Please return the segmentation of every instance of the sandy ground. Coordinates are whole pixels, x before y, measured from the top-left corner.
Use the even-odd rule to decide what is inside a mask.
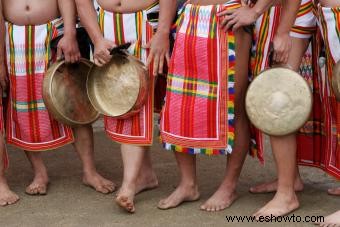
[[[160,182],[160,187],[156,190],[145,192],[137,196],[137,212],[133,215],[127,214],[119,209],[113,202],[113,195],[102,195],[81,184],[81,164],[71,145],[65,147],[52,152],[47,152],[44,156],[49,171],[51,184],[47,196],[37,197],[28,196],[24,192],[25,186],[30,183],[32,172],[24,153],[13,147],[9,147],[11,165],[8,174],[9,182],[13,190],[19,194],[21,198],[20,202],[16,205],[0,209],[0,226],[214,226],[227,226],[231,225],[246,226],[260,225],[262,223],[228,223],[225,217],[227,215],[250,215],[269,200],[274,194],[253,195],[248,192],[248,188],[254,184],[274,178],[275,170],[270,152],[267,152],[267,161],[265,166],[261,166],[256,160],[248,157],[238,187],[240,198],[227,210],[217,213],[207,213],[199,210],[199,205],[213,193],[222,179],[225,166],[225,157],[212,157],[198,156],[198,172],[200,188],[202,195],[201,201],[186,204],[176,209],[165,211],[157,210],[156,205],[159,200],[170,193],[174,188],[178,179],[175,160],[172,153],[164,151],[156,141],[152,148],[152,155],[154,166]],[[305,189],[303,193],[299,193],[301,208],[293,213],[302,217],[314,215],[326,215],[340,208],[340,198],[326,195],[326,188],[340,186],[339,182],[328,176],[318,169],[301,167],[302,173],[305,183]],[[96,162],[100,173],[119,184],[122,178],[122,164],[118,145],[111,142],[104,134],[97,124],[95,137],[96,153]],[[275,224],[279,226],[313,226],[306,223]]]

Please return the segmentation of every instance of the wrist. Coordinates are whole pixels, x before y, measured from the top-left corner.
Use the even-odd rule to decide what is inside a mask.
[[[71,38],[75,38],[76,36],[76,29],[74,28],[70,29],[65,29],[64,32],[64,37]]]
[[[276,35],[279,36],[289,36],[290,34],[290,30],[283,30],[279,29],[276,31]]]
[[[162,27],[160,26],[158,27],[156,32],[159,34],[165,35],[169,35],[170,33],[170,28],[168,27]]]
[[[259,8],[257,6],[256,8],[256,4],[253,8],[250,9],[253,11],[254,15],[254,19],[255,21],[261,16],[263,12],[261,11],[264,11]]]

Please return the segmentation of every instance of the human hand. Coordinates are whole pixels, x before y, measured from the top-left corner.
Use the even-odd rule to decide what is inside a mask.
[[[165,61],[169,64],[170,60],[170,46],[169,33],[165,32],[156,32],[156,33],[152,38],[150,42],[146,44],[145,48],[150,49],[150,52],[147,61],[147,66],[149,66],[153,61],[153,75],[155,76],[158,74],[162,74],[163,72]]]
[[[76,36],[68,35],[64,35],[60,40],[57,47],[57,59],[61,59],[62,57],[63,54],[64,56],[66,64],[67,63],[75,63],[79,61],[81,56],[78,45],[77,41]]]
[[[110,53],[110,50],[116,46],[113,42],[108,40],[104,38],[101,38],[101,39],[94,43],[94,53],[93,55],[94,59],[94,63],[98,66],[102,66],[106,64],[110,61],[112,57]]]

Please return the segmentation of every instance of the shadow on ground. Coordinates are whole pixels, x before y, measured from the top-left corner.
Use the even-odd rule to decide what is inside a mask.
[[[225,166],[225,156],[213,157],[198,156],[198,172],[200,188],[202,195],[201,201],[186,204],[176,209],[165,211],[157,210],[156,205],[159,200],[170,193],[174,188],[178,179],[176,165],[172,153],[164,151],[156,141],[152,149],[152,156],[155,169],[160,181],[160,187],[153,191],[145,192],[137,196],[137,212],[133,215],[127,214],[119,209],[113,202],[113,195],[102,195],[81,184],[81,164],[71,145],[65,147],[52,152],[45,152],[44,158],[48,168],[51,182],[48,195],[40,197],[34,197],[24,194],[24,190],[32,178],[32,172],[24,153],[13,147],[9,147],[9,153],[11,162],[8,174],[9,182],[13,190],[19,194],[21,198],[20,202],[16,205],[0,209],[0,226],[228,226],[232,224],[226,221],[225,215],[250,215],[269,200],[274,194],[253,195],[248,192],[248,186],[275,178],[275,170],[270,153],[267,152],[267,161],[265,166],[261,166],[256,160],[248,157],[243,171],[238,189],[240,197],[230,209],[217,213],[207,213],[199,210],[199,205],[213,193],[222,179]],[[330,187],[339,186],[339,182],[329,177],[321,171],[316,169],[302,167],[302,173],[305,183],[305,191],[299,194],[302,207],[293,214],[304,217],[314,215],[326,215],[340,208],[340,198],[326,195],[326,189]],[[96,132],[95,136],[96,154],[96,162],[100,173],[119,184],[122,177],[122,164],[118,145],[113,143],[101,132]],[[287,224],[281,223],[282,226],[311,226],[311,224],[301,223],[295,223]],[[254,226],[254,223],[233,223],[240,226]]]

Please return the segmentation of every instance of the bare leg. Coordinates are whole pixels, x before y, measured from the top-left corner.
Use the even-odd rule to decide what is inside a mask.
[[[32,182],[26,189],[26,193],[30,195],[46,195],[47,193],[47,186],[49,181],[48,176],[47,170],[42,158],[40,152],[35,152],[25,151],[26,155],[28,158],[32,166],[34,173],[34,178]]]
[[[116,201],[118,205],[127,211],[131,213],[135,212],[134,199],[136,193],[137,181],[140,174],[141,168],[143,164],[144,158],[147,148],[145,147],[131,145],[125,144],[121,144],[121,150],[123,162],[124,170],[123,182],[121,188],[120,188],[116,198]]]
[[[94,147],[93,136],[92,125],[87,125],[89,126],[85,126],[74,128],[75,141],[74,145],[75,149],[79,156],[82,162],[83,166],[83,182],[84,184],[94,188],[97,191],[105,194],[113,192],[115,189],[115,185],[113,182],[106,179],[99,174],[96,169],[94,161]]]
[[[248,83],[248,63],[251,38],[249,34],[240,29],[235,35],[236,45],[236,59],[235,96],[235,146],[232,154],[228,156],[225,176],[221,184],[217,190],[200,208],[206,211],[220,211],[229,207],[237,198],[236,191],[237,184],[245,159],[247,153],[249,149],[250,134],[249,131],[249,124],[245,109],[245,96]]]
[[[278,183],[277,179],[274,180],[270,182],[260,184],[250,188],[249,191],[252,193],[258,194],[259,193],[269,193],[276,192]],[[301,178],[298,166],[296,166],[296,173],[294,184],[294,189],[296,192],[300,192],[303,191],[304,187],[303,182]]]
[[[136,188],[136,194],[146,190],[150,190],[158,187],[158,180],[156,175],[152,167],[152,166],[149,148],[148,150],[147,148],[143,157],[143,160],[141,168],[139,172],[139,175],[137,179]]]
[[[167,209],[174,208],[178,206],[184,202],[195,201],[199,199],[200,195],[198,191],[198,188],[196,176],[196,156],[184,153],[175,152],[176,159],[180,172],[180,182],[175,191],[166,198],[161,200],[158,204],[158,209]]]
[[[19,200],[19,196],[12,191],[11,191],[9,187],[6,179],[5,174],[4,159],[3,161],[4,155],[5,149],[6,149],[4,144],[3,137],[4,136],[0,135],[0,180],[0,206],[2,206],[11,205],[15,203]]]
[[[299,207],[299,202],[294,189],[295,180],[297,176],[297,171],[296,152],[296,134],[286,136],[282,137],[271,137],[271,143],[275,161],[276,163],[278,176],[277,191],[273,199],[262,208],[254,214],[258,219],[260,215],[261,216],[281,216],[286,215]],[[292,50],[289,57],[288,64],[292,66],[294,70],[298,71],[302,58],[309,43],[307,39],[301,39],[293,38],[293,43]]]

